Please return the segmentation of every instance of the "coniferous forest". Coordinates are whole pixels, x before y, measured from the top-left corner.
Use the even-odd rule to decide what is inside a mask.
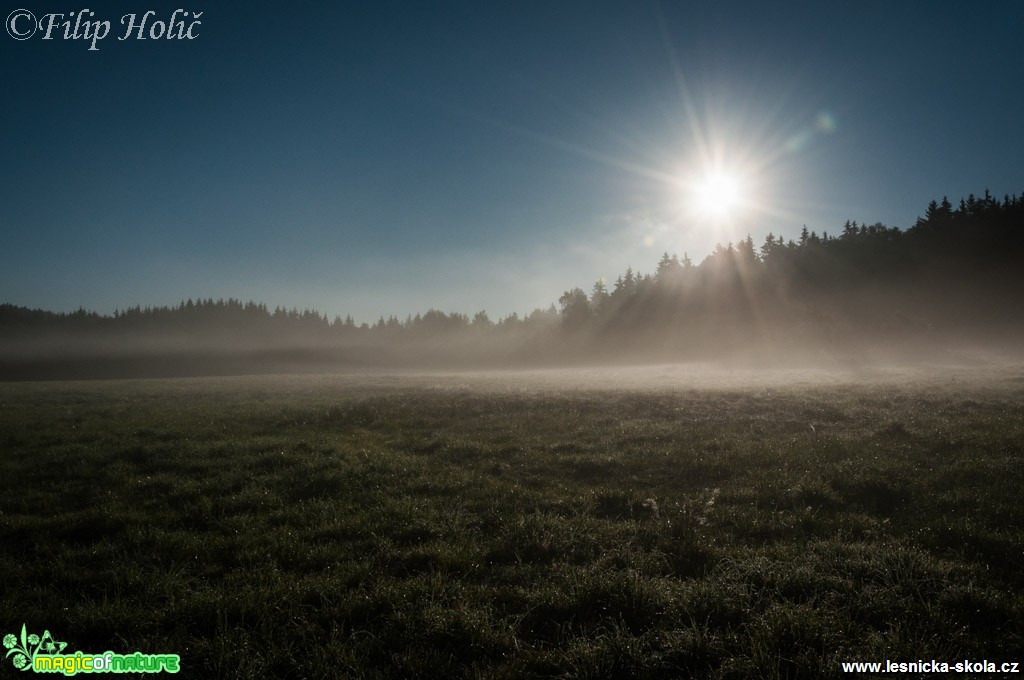
[[[197,375],[395,367],[457,368],[568,365],[609,361],[739,360],[757,363],[857,366],[877,361],[956,357],[962,352],[1020,350],[1024,317],[1024,196],[994,197],[986,190],[982,196],[970,195],[955,205],[946,198],[930,202],[915,224],[906,229],[847,221],[834,233],[803,230],[796,240],[770,234],[759,244],[750,238],[718,246],[698,263],[689,256],[665,253],[649,273],[628,269],[613,282],[602,281],[564,291],[549,308],[492,320],[484,310],[471,316],[432,309],[404,319],[382,317],[371,324],[309,310],[285,309],[231,299],[186,300],[173,307],[136,307],[102,315],[82,309],[68,314],[0,304],[0,379],[15,379]]]

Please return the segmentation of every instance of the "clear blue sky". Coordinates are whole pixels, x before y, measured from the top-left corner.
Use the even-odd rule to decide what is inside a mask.
[[[88,52],[89,41],[0,36],[2,87],[0,301],[57,310],[174,304],[187,297],[236,297],[352,315],[361,321],[437,308],[468,313],[486,308],[493,317],[553,303],[563,290],[634,268],[650,272],[663,250],[703,258],[717,240],[797,234],[802,226],[836,233],[846,219],[909,227],[930,199],[990,190],[997,195],[1024,192],[1024,51],[1019,46],[1024,9],[1021,2],[832,2],[828,3],[690,2],[233,3],[198,1],[193,5],[102,0],[91,7],[97,20],[112,20],[111,34]],[[745,175],[744,210],[712,229],[684,209],[678,180],[705,172],[711,159]],[[121,15],[153,9],[164,21],[176,7],[203,14],[196,41],[119,40]],[[80,11],[34,0],[5,0],[3,10]]]

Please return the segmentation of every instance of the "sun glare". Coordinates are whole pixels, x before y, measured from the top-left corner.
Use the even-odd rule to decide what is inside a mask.
[[[716,173],[708,175],[692,187],[692,200],[697,212],[704,216],[725,219],[733,216],[741,202],[741,187],[739,182],[734,176],[723,173]]]

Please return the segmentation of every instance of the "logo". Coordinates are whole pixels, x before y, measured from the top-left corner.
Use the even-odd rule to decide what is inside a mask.
[[[57,641],[47,629],[42,636],[28,633],[24,624],[19,637],[10,633],[3,637],[3,646],[8,650],[6,654],[16,669],[23,671],[31,670],[37,673],[58,673],[68,676],[84,673],[177,673],[180,669],[180,656],[175,654],[144,654],[140,652],[124,655],[108,651],[101,654],[78,652],[64,654],[68,643]]]

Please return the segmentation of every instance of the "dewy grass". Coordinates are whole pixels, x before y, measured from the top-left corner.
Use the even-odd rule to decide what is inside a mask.
[[[494,376],[322,377],[0,385],[0,581],[0,620],[7,629],[57,630],[81,649],[178,653],[187,677],[519,678],[524,677],[817,677],[838,674],[840,660],[1007,659],[1024,646],[1024,507],[1018,498],[1024,481],[1024,382],[1011,373],[990,384],[901,378],[876,383],[846,382],[713,387],[631,385],[623,389]]]

